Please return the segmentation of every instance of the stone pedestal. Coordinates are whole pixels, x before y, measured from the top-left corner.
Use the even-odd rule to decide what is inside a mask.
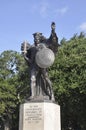
[[[61,130],[60,121],[60,106],[54,103],[50,102],[29,102],[31,103],[27,103],[21,104],[20,109],[19,126],[19,130]]]

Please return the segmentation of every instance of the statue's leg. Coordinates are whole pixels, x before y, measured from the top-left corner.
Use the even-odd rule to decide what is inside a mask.
[[[36,96],[36,73],[34,69],[32,69],[31,72],[31,87],[30,85],[31,89],[31,95],[32,97]]]
[[[50,93],[50,97],[52,101],[55,101],[54,95],[52,87],[52,84],[49,78],[47,76],[45,77],[47,82],[49,85]]]
[[[50,99],[53,101],[55,101],[54,95],[52,87],[52,84],[48,76],[48,74],[46,70],[44,68],[42,72],[43,72],[43,75],[45,79],[48,84],[50,93]]]

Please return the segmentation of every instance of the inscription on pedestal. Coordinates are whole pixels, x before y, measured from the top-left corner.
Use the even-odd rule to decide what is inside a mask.
[[[39,123],[42,119],[42,108],[40,106],[36,105],[29,105],[29,107],[25,109],[25,122],[28,123]]]
[[[26,103],[21,105],[20,108],[20,119],[19,126],[19,130],[61,130],[60,123],[60,106],[56,104],[52,103],[42,102],[44,103],[40,102],[42,103]]]

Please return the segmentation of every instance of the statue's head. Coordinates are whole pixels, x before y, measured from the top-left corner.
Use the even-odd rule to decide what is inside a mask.
[[[33,34],[34,39],[34,43],[35,45],[39,44],[42,36],[42,33],[37,32]]]

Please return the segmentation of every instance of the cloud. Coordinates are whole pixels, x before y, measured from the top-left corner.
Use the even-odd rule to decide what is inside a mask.
[[[40,11],[39,9],[40,14],[42,17],[46,17],[48,14],[49,7],[49,3],[45,2],[41,3],[40,4]]]
[[[68,10],[68,7],[64,7],[59,9],[54,10],[55,13],[58,14],[64,15]]]
[[[34,3],[30,8],[30,12],[34,14],[36,13],[41,15],[41,17],[46,17],[48,15],[49,9],[49,3],[47,2],[39,2],[41,3],[36,4],[38,3]]]
[[[79,26],[79,29],[82,31],[86,31],[86,22],[85,22],[83,23]]]
[[[38,3],[35,3],[30,7],[31,13],[39,15],[43,18],[50,17],[50,16],[53,17],[51,16],[56,17],[59,15],[63,15],[68,11],[68,7],[65,6],[61,8],[59,8],[55,5],[50,3],[47,1],[41,1],[37,4]]]

